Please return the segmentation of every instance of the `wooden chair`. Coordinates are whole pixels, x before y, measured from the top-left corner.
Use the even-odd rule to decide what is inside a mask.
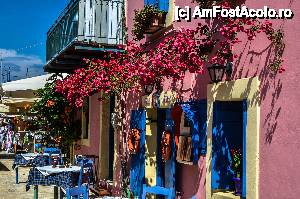
[[[72,197],[77,196],[78,199],[80,199],[81,196],[83,196],[83,199],[88,199],[89,197],[89,186],[90,180],[89,178],[91,170],[92,172],[93,167],[93,163],[92,161],[87,159],[84,159],[78,163],[81,165],[81,166],[78,183],[78,186],[74,187],[68,188],[65,190],[61,188],[61,199],[62,197],[62,192],[65,193],[67,199],[71,199]],[[85,180],[85,177],[87,177],[87,180]],[[83,182],[86,181],[88,182]]]

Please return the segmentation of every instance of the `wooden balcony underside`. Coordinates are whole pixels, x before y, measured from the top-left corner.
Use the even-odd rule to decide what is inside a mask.
[[[45,72],[67,72],[67,73],[71,72],[76,69],[81,68],[86,66],[85,62],[83,60],[84,58],[89,59],[95,58],[96,59],[103,59],[104,55],[108,53],[110,51],[114,52],[118,51],[122,52],[124,50],[118,49],[116,49],[115,46],[103,46],[99,47],[92,45],[82,44],[74,42],[56,56],[52,59],[48,61],[44,68]]]

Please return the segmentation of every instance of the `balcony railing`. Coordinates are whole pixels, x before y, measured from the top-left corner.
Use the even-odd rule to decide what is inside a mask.
[[[48,62],[57,56],[67,48],[71,46],[75,43],[99,45],[110,46],[121,44],[123,44],[124,36],[123,18],[124,8],[123,0],[69,0],[71,1],[54,24],[49,30],[47,34],[46,51],[46,58]]]

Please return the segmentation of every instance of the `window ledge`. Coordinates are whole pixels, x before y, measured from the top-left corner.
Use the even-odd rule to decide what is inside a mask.
[[[90,140],[89,139],[85,139],[81,138],[80,140],[80,144],[86,146],[90,146]]]
[[[239,199],[242,197],[234,195],[234,193],[232,192],[215,192],[217,193],[213,193],[212,199]]]
[[[193,165],[193,162],[191,161],[186,161],[177,159],[176,161],[179,163],[187,165]]]

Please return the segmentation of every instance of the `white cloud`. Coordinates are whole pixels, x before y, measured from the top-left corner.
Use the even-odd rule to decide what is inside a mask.
[[[7,57],[16,57],[17,56],[17,52],[15,50],[5,49],[0,49],[0,57],[6,58]]]
[[[2,56],[3,60],[3,68],[4,72],[6,68],[7,71],[10,66],[11,70],[11,75],[12,77],[17,76],[17,80],[18,79],[26,77],[27,67],[28,69],[28,75],[31,76],[43,74],[43,68],[44,62],[38,56],[32,55],[28,55],[20,54],[16,51],[11,49],[1,49],[0,47],[0,59]]]

